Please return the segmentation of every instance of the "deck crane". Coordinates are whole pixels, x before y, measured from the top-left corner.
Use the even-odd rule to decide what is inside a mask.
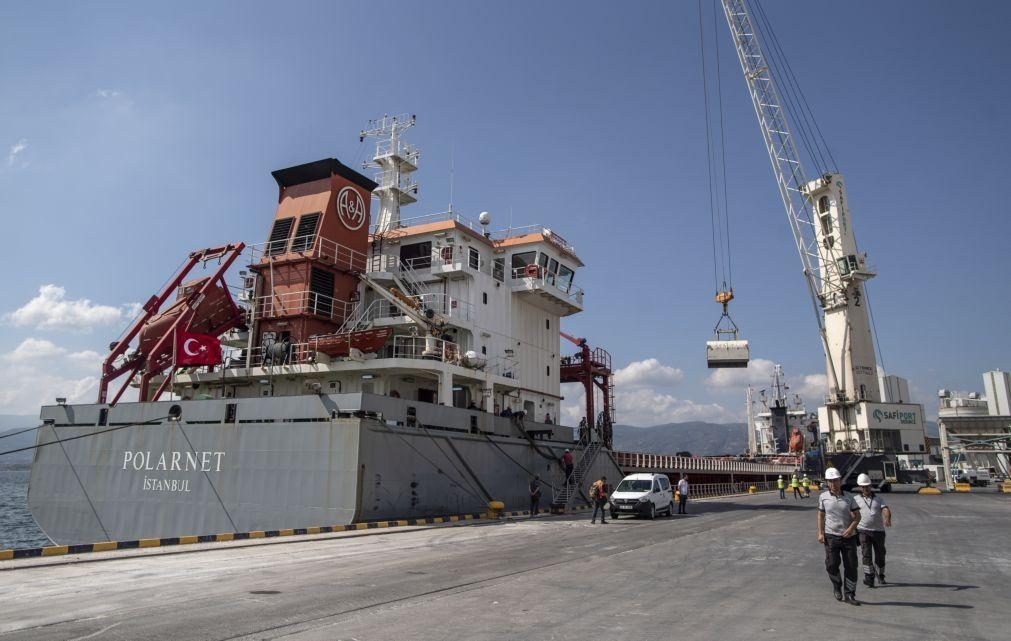
[[[593,441],[596,434],[607,448],[611,448],[613,443],[614,393],[613,374],[611,364],[611,354],[602,348],[591,349],[586,339],[574,337],[564,332],[560,332],[561,336],[578,347],[579,351],[573,356],[562,357],[560,361],[560,383],[581,383],[584,388],[586,408],[585,418],[587,430],[580,434],[580,440]],[[595,388],[600,390],[603,398],[601,411],[597,415],[595,408]]]
[[[848,476],[868,466],[887,472],[896,464],[896,454],[905,451],[924,452],[923,407],[910,403],[883,403],[877,375],[877,363],[864,283],[876,275],[857,248],[842,175],[834,167],[834,162],[816,125],[760,3],[743,0],[720,0],[758,121],[796,246],[813,306],[826,361],[828,394],[819,410],[820,429],[828,455]],[[787,117],[788,112],[801,134],[800,141],[814,164],[819,165],[820,175],[812,180],[807,177]],[[774,75],[784,77],[786,94],[778,88]],[[770,48],[764,50],[759,34]]]

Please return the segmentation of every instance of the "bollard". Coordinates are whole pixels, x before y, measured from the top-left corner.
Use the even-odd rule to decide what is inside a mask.
[[[748,492],[750,494],[754,494],[758,491],[757,490],[756,486],[752,485],[750,487],[749,485]]]
[[[489,518],[500,518],[502,513],[505,508],[505,504],[501,501],[490,501],[488,504],[488,508]]]

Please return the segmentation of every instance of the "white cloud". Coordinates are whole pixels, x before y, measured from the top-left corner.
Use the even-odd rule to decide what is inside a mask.
[[[752,359],[747,368],[722,368],[716,369],[708,376],[707,385],[719,389],[742,389],[749,385],[756,387],[765,387],[770,385],[775,366],[775,362],[765,359]]]
[[[31,338],[27,338],[10,353],[3,355],[3,360],[12,363],[30,363],[42,359],[49,359],[63,356],[66,352],[66,350],[47,340]]]
[[[23,153],[28,147],[28,140],[23,138],[10,147],[7,159],[7,166],[12,167],[17,163],[19,155]],[[22,167],[27,166],[27,163],[22,163]]]
[[[810,374],[802,377],[799,384],[792,385],[790,391],[801,396],[811,412],[814,407],[821,405],[828,392],[827,374]]]
[[[662,364],[655,357],[646,360],[633,362],[615,372],[614,377],[615,384],[624,388],[655,387],[672,387],[684,379],[684,375],[681,369]]]
[[[95,91],[95,96],[101,98],[106,99],[119,97],[121,94],[118,90],[106,89],[101,89],[101,88]]]
[[[771,389],[775,365],[773,361],[765,359],[752,359],[747,368],[731,368],[717,369],[711,373],[707,380],[707,385],[716,390],[739,391],[750,385],[756,389]],[[795,394],[801,396],[807,406],[812,408],[822,404],[827,391],[827,376],[823,374],[810,374],[790,377],[789,373],[784,373],[787,394],[790,399]]]
[[[57,285],[49,284],[40,287],[38,295],[23,306],[16,310],[3,315],[4,321],[15,326],[47,330],[69,330],[87,333],[96,327],[118,324],[132,317],[140,307],[135,304],[129,304],[119,307],[96,304],[87,299],[66,300],[66,289]]]
[[[718,403],[699,403],[689,399],[679,398],[670,393],[670,389],[684,380],[684,373],[679,369],[662,363],[655,358],[634,362],[615,372],[616,397],[615,401],[617,422],[625,425],[649,426],[675,422],[702,420],[718,422],[737,420],[737,416]],[[562,402],[562,421],[568,425],[576,425],[585,414],[585,394],[581,386],[570,385],[565,390],[575,394]]]
[[[37,414],[40,406],[44,404],[52,404],[57,397],[66,397],[69,402],[94,402],[99,379],[101,355],[91,350],[72,352],[45,339],[27,338],[10,352],[0,355],[0,414]]]

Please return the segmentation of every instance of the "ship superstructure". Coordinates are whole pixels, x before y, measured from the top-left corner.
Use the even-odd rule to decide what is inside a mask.
[[[799,450],[791,446],[791,438],[796,443],[795,434],[800,434],[804,439],[808,438],[808,429],[814,422],[805,407],[799,395],[789,396],[789,390],[781,365],[775,364],[769,389],[759,390],[757,412],[753,412],[754,452],[759,455],[769,456],[791,452],[798,453],[803,452],[803,448]],[[755,402],[749,398],[749,403]]]
[[[377,139],[371,178],[332,157],[272,172],[279,198],[266,241],[248,246],[238,243],[196,252],[160,294],[152,297],[133,326],[110,348],[97,404],[45,406],[39,444],[62,440],[61,448],[40,447],[32,470],[28,505],[45,532],[59,542],[170,536],[183,532],[271,530],[296,525],[461,513],[497,500],[523,505],[529,479],[538,472],[563,508],[585,494],[582,479],[600,473],[621,477],[599,429],[583,430],[575,440],[571,428],[560,427],[560,321],[583,310],[583,292],[574,282],[582,262],[571,245],[556,232],[538,225],[490,232],[491,216],[483,212],[476,223],[454,211],[412,218],[401,217],[401,208],[416,200],[419,151],[404,139],[414,117],[383,117],[361,136]],[[567,481],[558,460],[566,447],[576,454],[575,472]],[[139,389],[140,402],[116,402],[131,383]],[[379,200],[378,222],[371,226],[371,196]],[[192,278],[190,272],[203,263],[213,275]],[[237,287],[225,281],[230,265],[238,278]]]

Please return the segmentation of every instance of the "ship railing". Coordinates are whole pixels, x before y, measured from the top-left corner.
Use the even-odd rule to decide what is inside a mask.
[[[535,224],[518,227],[512,227],[495,231],[490,234],[491,239],[497,241],[534,234],[539,234],[546,240],[560,249],[570,254],[575,255],[575,248],[564,238],[549,228],[539,224]]]
[[[478,233],[483,233],[482,226],[456,211],[449,210],[446,211],[408,218],[403,218],[399,220],[398,228],[412,227],[436,222],[451,221],[458,223]],[[370,227],[370,233],[375,233],[377,228],[374,225]]]
[[[278,293],[256,297],[250,316],[252,320],[256,320],[301,315],[312,315],[343,323],[351,310],[348,302],[307,290]]]
[[[515,358],[503,357],[497,357],[488,361],[484,368],[486,372],[506,378],[514,379],[518,378],[519,361]]]
[[[393,140],[389,139],[382,139],[377,142],[376,147],[375,157],[383,157],[392,155],[396,155],[402,157],[415,166],[420,155],[420,149],[415,145],[407,143],[402,140],[398,139]]]
[[[474,318],[473,305],[466,301],[461,300],[455,297],[440,293],[429,293],[413,297],[420,302],[422,309],[431,309],[442,316],[466,322],[471,322]]]
[[[417,309],[423,313],[425,309],[430,309],[444,317],[465,322],[471,322],[474,318],[473,307],[470,303],[445,294],[437,293],[431,293],[408,297],[418,302]],[[404,311],[397,306],[383,299],[376,299],[364,308],[357,308],[354,314],[348,318],[345,324],[338,333],[362,329],[375,320],[399,318],[405,317]]]
[[[536,265],[529,265],[512,269],[512,279],[524,282],[531,286],[547,289],[562,298],[573,302],[581,307],[583,303],[584,291],[570,282],[565,285],[560,285],[558,277]]]
[[[414,295],[421,294],[425,288],[425,284],[419,274],[420,270],[430,268],[431,261],[426,257],[410,259],[403,259],[394,254],[375,254],[368,259],[368,273],[389,273],[395,275],[409,291],[404,293]]]
[[[431,360],[454,364],[462,364],[462,355],[459,347],[456,343],[432,337],[394,336],[392,358],[427,360]]]
[[[317,259],[344,271],[359,272],[365,271],[367,260],[366,254],[314,233],[276,241],[268,241],[248,246],[250,263],[255,265],[269,259],[291,258],[293,254],[299,258],[308,258]]]
[[[770,474],[783,472],[785,465],[757,461],[741,460],[730,458],[708,457],[688,457],[647,453],[627,452],[614,452],[615,459],[619,466],[625,469],[646,469],[660,471],[714,473]]]
[[[310,343],[297,343],[287,344],[279,342],[275,342],[251,349],[249,356],[249,367],[264,367],[269,368],[314,362],[316,351],[310,348]]]

